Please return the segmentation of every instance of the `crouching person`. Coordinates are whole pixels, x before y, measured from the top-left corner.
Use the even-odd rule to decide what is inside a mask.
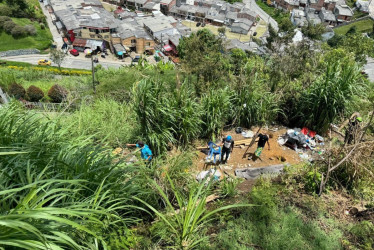
[[[147,165],[148,164],[151,162],[152,158],[152,152],[148,145],[144,144],[144,142],[140,141],[139,140],[137,144],[127,144],[127,147],[135,147],[140,148],[141,154],[141,158],[146,161]]]

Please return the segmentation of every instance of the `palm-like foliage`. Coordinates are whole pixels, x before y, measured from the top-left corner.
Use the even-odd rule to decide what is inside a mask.
[[[110,151],[101,146],[93,146],[91,138],[81,136],[73,140],[69,135],[69,128],[60,126],[59,119],[53,121],[45,119],[42,115],[30,112],[26,113],[14,106],[0,108],[0,144],[5,147],[1,155],[0,168],[0,246],[7,248],[11,246],[29,249],[62,249],[95,249],[105,246],[107,232],[114,231],[119,227],[123,228],[136,221],[139,214],[139,208],[133,206],[133,196],[139,196],[145,198],[145,187],[132,172],[132,170],[123,167],[121,161],[114,163]],[[12,154],[6,153],[11,151],[17,152]]]
[[[337,117],[343,113],[355,94],[364,94],[365,85],[362,79],[359,66],[353,61],[346,61],[327,62],[323,76],[322,75],[313,83],[311,87],[305,90],[299,102],[300,109],[298,116],[301,121],[305,121],[305,125],[318,131],[323,132],[327,131],[329,124],[333,122]]]
[[[169,199],[167,194],[153,181],[153,186],[155,186],[161,195],[166,206],[166,214],[164,214],[142,200],[139,200],[147,206],[150,210],[156,214],[166,227],[168,236],[174,240],[172,245],[178,249],[192,249],[198,247],[199,243],[207,238],[200,234],[201,230],[206,223],[210,221],[214,215],[221,211],[234,208],[253,206],[249,204],[237,204],[225,206],[211,211],[206,209],[206,199],[208,195],[211,183],[210,181],[207,187],[207,183],[203,182],[197,186],[191,188],[187,198],[176,189],[172,180],[167,176],[175,197],[177,203],[175,208],[173,203]]]
[[[204,112],[202,118],[204,123],[203,130],[203,135],[209,138],[214,137],[214,135],[218,134],[222,131],[223,127],[230,117],[231,101],[230,99],[232,95],[228,88],[217,90],[211,89],[208,94],[206,94],[203,96],[201,101]]]

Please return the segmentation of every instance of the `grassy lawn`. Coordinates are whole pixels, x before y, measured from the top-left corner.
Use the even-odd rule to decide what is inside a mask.
[[[37,31],[37,35],[16,39],[10,35],[4,32],[4,31],[0,33],[0,51],[23,49],[35,48],[41,50],[47,49],[50,45],[52,40],[52,36],[47,26],[46,25],[46,29],[42,30],[38,22],[32,22],[28,19],[24,18],[13,18],[13,21],[17,24],[24,26],[28,24],[33,24]]]
[[[290,15],[286,13],[281,11],[281,10],[276,9],[275,7],[269,6],[264,2],[260,0],[256,0],[256,4],[262,9],[275,20],[279,23],[282,18],[286,16],[288,16]],[[267,21],[266,19],[265,21]]]
[[[218,26],[215,26],[208,24],[207,23],[205,27],[198,26],[200,27],[196,27],[196,22],[194,22],[183,20],[182,23],[184,25],[191,28],[192,32],[197,32],[198,30],[206,28],[210,30],[213,34],[218,35]],[[238,39],[243,42],[248,42],[250,39],[250,35],[242,35],[235,33],[230,32],[230,28],[226,28],[226,37],[229,39]],[[259,37],[259,35],[256,36]]]
[[[373,27],[374,21],[370,19],[368,19],[360,21],[350,24],[340,27],[334,29],[334,32],[337,34],[343,35],[347,33],[347,32],[352,26],[356,26],[357,30],[357,32],[363,33],[372,31]]]

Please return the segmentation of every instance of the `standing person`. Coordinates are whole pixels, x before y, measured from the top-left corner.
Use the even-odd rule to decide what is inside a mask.
[[[136,147],[141,149],[141,158],[147,162],[148,164],[152,159],[152,152],[149,147],[148,145],[144,144],[144,142],[140,141],[139,140],[137,144],[127,144],[127,147]]]
[[[266,143],[268,144],[268,150],[270,150],[269,135],[260,133],[257,137],[259,138],[258,143],[258,145],[256,151],[254,152],[254,156],[257,158],[259,158],[264,148]]]
[[[340,130],[344,128],[344,127],[348,125],[348,126],[345,131],[345,134],[344,143],[351,144],[353,140],[354,142],[356,139],[357,134],[359,131],[361,126],[360,125],[361,121],[362,123],[362,118],[358,112],[356,112],[351,115],[350,119],[345,121],[339,129]]]
[[[222,163],[226,164],[227,161],[230,155],[233,150],[234,146],[234,141],[230,135],[227,136],[227,137],[223,139],[222,144],[222,153],[221,160],[222,158]]]

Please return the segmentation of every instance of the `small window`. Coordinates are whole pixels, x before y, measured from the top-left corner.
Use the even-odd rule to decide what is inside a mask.
[[[150,46],[152,44],[150,42],[146,42],[146,46]]]
[[[132,39],[131,42],[132,43],[136,43],[136,39]]]

